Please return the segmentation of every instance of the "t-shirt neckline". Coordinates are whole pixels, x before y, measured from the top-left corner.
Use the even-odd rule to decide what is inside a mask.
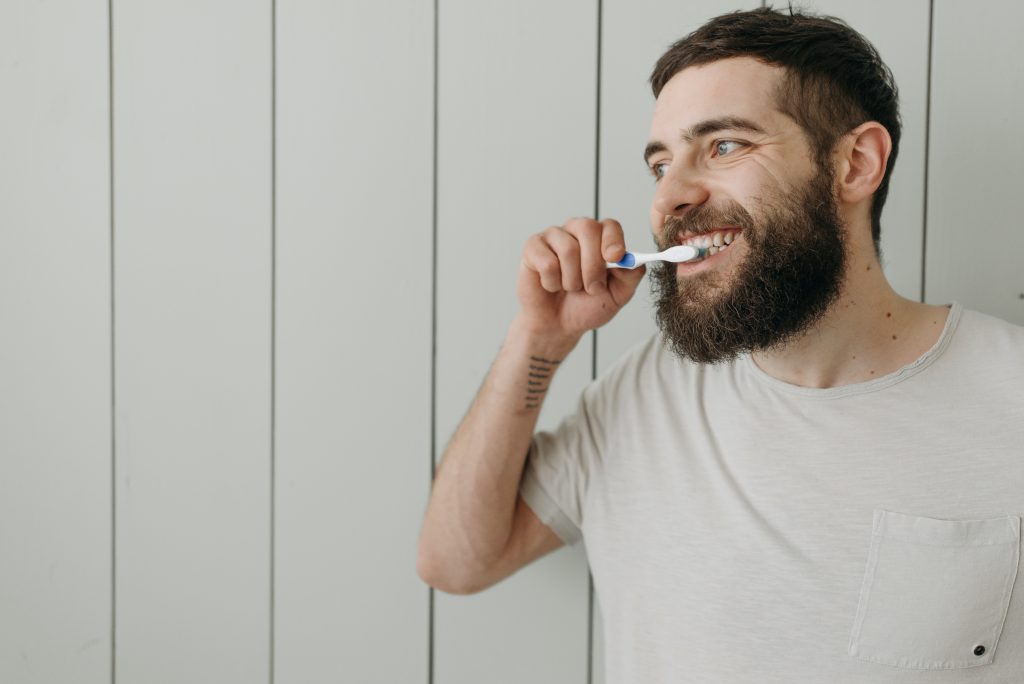
[[[961,317],[962,307],[957,300],[948,305],[950,310],[940,336],[928,350],[914,361],[884,376],[862,382],[826,388],[805,387],[789,383],[772,376],[757,366],[749,352],[741,357],[741,365],[758,380],[774,388],[791,394],[819,398],[836,398],[873,392],[889,387],[922,371],[932,363],[943,353],[954,333]]]

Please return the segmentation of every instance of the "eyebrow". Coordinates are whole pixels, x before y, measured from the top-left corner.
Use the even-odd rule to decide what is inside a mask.
[[[734,130],[762,134],[766,133],[762,127],[750,120],[739,117],[727,116],[713,119],[704,120],[687,129],[683,130],[680,135],[680,140],[691,144],[698,138],[723,130]],[[659,152],[667,151],[665,144],[658,141],[649,142],[644,151],[644,160],[647,164],[651,156]]]

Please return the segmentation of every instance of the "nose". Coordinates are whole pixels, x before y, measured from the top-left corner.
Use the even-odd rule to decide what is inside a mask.
[[[672,216],[681,217],[689,209],[704,203],[708,200],[709,193],[705,185],[697,173],[691,168],[681,168],[670,166],[657,185],[652,205],[655,212],[663,216]]]

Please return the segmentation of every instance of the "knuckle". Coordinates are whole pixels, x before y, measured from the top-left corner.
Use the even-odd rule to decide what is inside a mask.
[[[592,225],[588,225],[586,226],[582,226],[578,232],[577,238],[581,241],[590,243],[600,239],[600,228]]]
[[[567,229],[571,227],[574,232],[583,231],[588,231],[593,229],[593,227],[599,225],[597,221],[588,217],[575,217],[566,222],[566,227]]]
[[[601,228],[604,235],[612,237],[617,237],[622,235],[623,233],[621,226],[616,221],[606,221]]]
[[[560,271],[558,259],[551,255],[547,255],[538,258],[536,261],[537,269],[543,274],[556,274]]]
[[[565,242],[562,248],[562,253],[568,258],[575,260],[579,260],[580,250],[580,245],[578,241],[574,239]]]
[[[564,233],[563,228],[558,226],[550,226],[539,234],[539,237],[550,241],[552,239],[559,239]]]
[[[523,250],[523,256],[528,257],[543,249],[543,242],[539,235],[533,235],[524,243]]]

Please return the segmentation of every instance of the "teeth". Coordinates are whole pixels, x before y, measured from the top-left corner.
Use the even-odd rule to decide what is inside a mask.
[[[713,246],[711,246],[708,250],[708,256],[712,256],[716,254],[720,251],[719,247]]]
[[[734,241],[738,233],[734,231],[730,232],[717,232],[713,235],[704,235],[692,237],[682,242],[682,244],[703,248],[708,248],[715,247],[724,248]]]

